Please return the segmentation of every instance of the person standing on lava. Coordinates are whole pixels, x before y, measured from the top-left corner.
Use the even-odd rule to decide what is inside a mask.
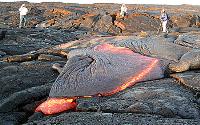
[[[168,14],[164,11],[166,10],[162,9],[160,19],[162,23],[163,32],[167,32],[168,34],[167,25],[169,19]]]
[[[125,4],[122,4],[120,14],[120,16],[124,18],[127,14],[127,8]]]
[[[20,17],[20,21],[19,28],[25,27],[27,19],[26,16],[28,12],[28,10],[25,6],[25,4],[22,4],[20,8],[19,7]]]

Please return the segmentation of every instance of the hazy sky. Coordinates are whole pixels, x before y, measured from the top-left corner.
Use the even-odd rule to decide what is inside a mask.
[[[136,3],[141,4],[165,4],[174,5],[185,4],[200,5],[200,0],[0,0],[0,2],[6,2],[21,1],[38,2],[56,2],[73,3],[82,3],[80,4],[89,3],[121,3],[119,4],[123,3],[136,4]]]

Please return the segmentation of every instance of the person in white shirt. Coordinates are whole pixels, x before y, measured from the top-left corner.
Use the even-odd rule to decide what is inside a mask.
[[[169,18],[168,14],[166,13],[164,9],[162,9],[160,17],[160,19],[162,23],[163,32],[167,32],[168,33],[167,25]]]
[[[28,10],[25,6],[25,4],[22,4],[20,8],[19,7],[20,17],[20,21],[19,28],[21,28],[25,26],[26,24],[26,20],[27,22],[26,16],[28,12]]]
[[[124,19],[124,15],[125,17],[127,13],[127,8],[125,4],[122,4],[121,8],[120,17],[121,15]]]

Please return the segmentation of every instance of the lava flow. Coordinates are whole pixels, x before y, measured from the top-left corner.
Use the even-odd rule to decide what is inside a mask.
[[[35,111],[38,112],[42,112],[47,115],[58,113],[72,109],[75,109],[77,105],[76,102],[75,103],[77,97],[73,97],[75,98],[50,98],[48,99],[43,103],[37,107]],[[108,96],[112,95],[129,87],[146,78],[151,71],[155,68],[158,63],[158,60],[153,58],[147,61],[152,61],[148,63],[150,64],[146,66],[142,71],[138,72],[138,74],[134,75],[128,80],[120,86],[119,86],[115,89],[109,92],[103,93],[97,93],[97,96]],[[94,47],[95,51],[99,51],[111,53],[126,55],[130,55],[135,53],[129,49],[121,47],[115,47],[109,44],[105,44]],[[89,97],[93,97],[91,96],[83,96],[83,98]],[[141,56],[140,54],[140,58],[143,58],[142,54]],[[93,96],[95,96],[94,94]]]
[[[134,76],[127,82],[126,82],[112,91],[111,92],[100,94],[103,96],[109,96],[114,94],[127,88],[128,87],[129,87],[135,84],[143,78],[155,67],[158,62],[157,58],[156,60],[155,58],[147,67],[147,68],[143,70],[135,76]]]
[[[42,112],[46,115],[49,115],[58,113],[72,109],[76,108],[77,105],[76,102],[73,101],[76,99],[60,98],[50,98],[48,99],[37,107],[35,111],[36,112]]]

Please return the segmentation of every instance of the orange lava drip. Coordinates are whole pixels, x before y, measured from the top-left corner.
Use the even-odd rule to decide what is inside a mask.
[[[116,47],[110,44],[104,44],[96,46],[94,48],[95,51],[101,51],[105,53],[107,52],[117,54],[125,54],[129,55],[134,53],[134,52],[127,48],[123,47]]]
[[[127,88],[128,87],[132,86],[133,85],[140,80],[146,76],[156,65],[158,61],[159,60],[155,59],[147,66],[148,67],[137,74],[137,75],[133,77],[127,82],[126,82],[112,91],[111,92],[100,94],[103,96],[109,96],[114,94]]]
[[[45,115],[49,115],[58,113],[69,110],[69,109],[73,109],[76,108],[77,105],[75,101],[74,103],[74,99],[62,98],[50,98],[48,99],[37,107],[35,111],[36,112],[41,112],[45,114]]]

